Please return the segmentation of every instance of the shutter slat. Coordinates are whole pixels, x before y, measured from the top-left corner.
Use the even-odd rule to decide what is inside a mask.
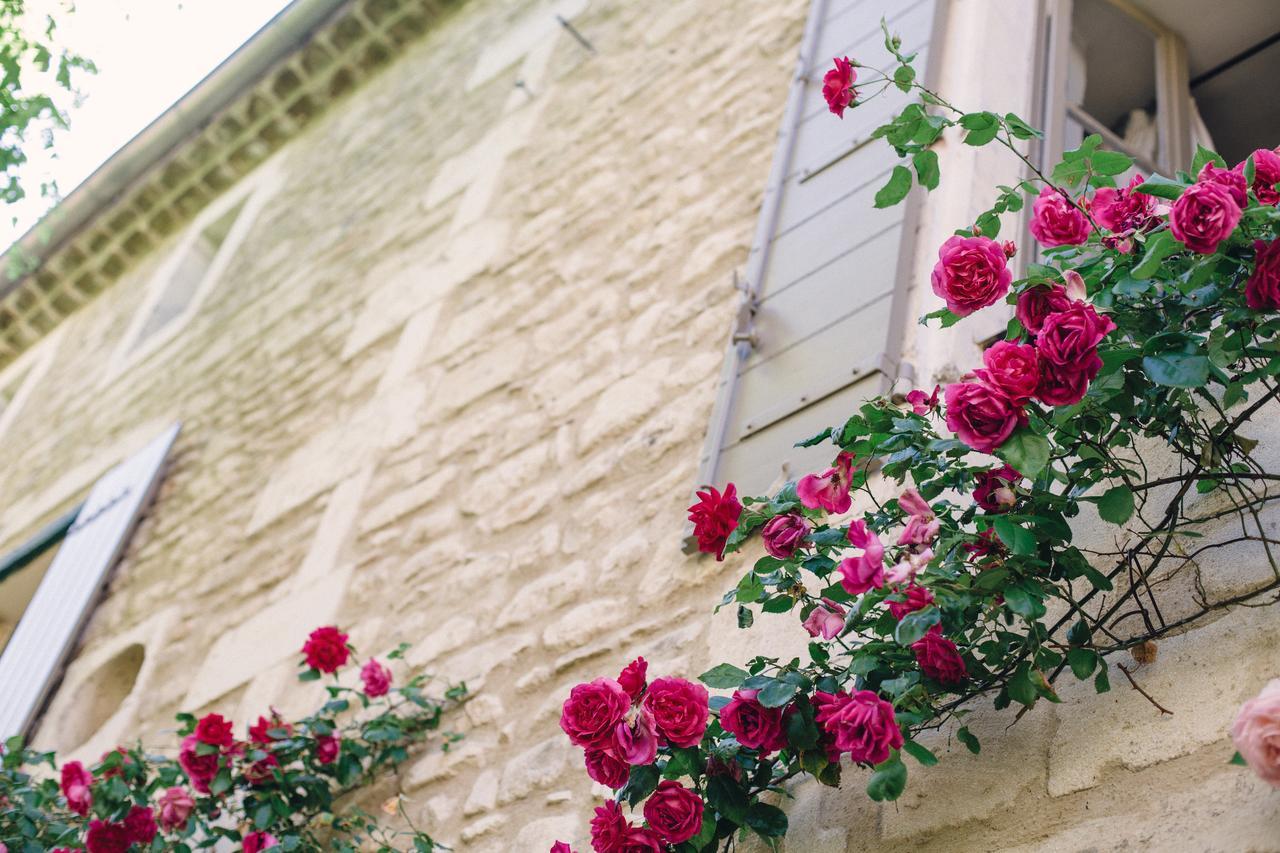
[[[166,458],[180,428],[176,423],[134,455],[106,473],[93,487],[77,519],[55,555],[36,592],[0,656],[0,739],[26,732],[56,682],[113,567],[126,546],[130,534],[154,493]]]

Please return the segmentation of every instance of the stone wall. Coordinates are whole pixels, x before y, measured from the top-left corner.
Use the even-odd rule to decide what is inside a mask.
[[[391,66],[260,167],[263,209],[226,271],[184,330],[145,360],[114,372],[110,360],[171,246],[163,246],[26,356],[45,370],[39,390],[0,431],[0,489],[8,504],[0,534],[9,546],[73,501],[99,473],[174,419],[185,425],[158,500],[133,540],[38,736],[42,742],[90,759],[131,731],[163,748],[173,712],[219,709],[243,722],[272,704],[291,714],[310,709],[317,695],[294,680],[298,648],[311,627],[340,623],[365,656],[411,641],[410,666],[467,683],[476,696],[454,722],[467,736],[450,753],[426,753],[370,799],[402,787],[428,826],[466,851],[545,850],[557,836],[585,851],[586,818],[597,796],[556,722],[567,689],[644,653],[655,672],[694,676],[712,663],[803,640],[796,625],[765,616],[744,633],[709,612],[743,565],[681,554],[682,523],[735,300],[730,274],[745,262],[807,5],[803,0],[558,0],[470,0]],[[1102,697],[1067,687],[1062,707],[1041,706],[1010,728],[1011,714],[976,713],[968,722],[984,743],[980,758],[939,739],[942,765],[918,771],[899,804],[868,804],[856,771],[839,792],[799,785],[787,850],[1280,849],[1280,800],[1227,761],[1225,730],[1234,707],[1277,672],[1280,626],[1264,610],[1226,619],[1169,641],[1141,678],[1176,714],[1163,718],[1124,684]],[[976,45],[1003,45],[1031,67],[1034,4],[1004,0],[955,0],[941,82],[955,100],[1005,110],[1030,101],[1031,76],[1000,71]],[[917,280],[925,282],[939,238],[983,206],[988,186],[1007,181],[1006,161],[953,144],[942,151],[944,183],[923,219]],[[134,694],[86,740],[78,696],[143,646]],[[977,351],[960,333],[931,345],[904,329],[919,374],[945,376]],[[554,21],[567,17],[596,49],[589,53]]]

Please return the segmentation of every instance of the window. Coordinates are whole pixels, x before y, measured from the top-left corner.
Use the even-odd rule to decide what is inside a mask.
[[[1086,134],[1099,133],[1108,146],[1133,156],[1140,170],[1168,174],[1188,167],[1198,144],[1217,151],[1232,165],[1246,158],[1252,150],[1280,143],[1280,105],[1275,98],[1258,97],[1259,81],[1275,79],[1280,70],[1280,5],[1270,0],[1243,0],[1226,14],[1215,14],[1194,0],[1049,0],[1048,65],[1046,76],[1046,162],[1055,163],[1064,149],[1075,148]]]

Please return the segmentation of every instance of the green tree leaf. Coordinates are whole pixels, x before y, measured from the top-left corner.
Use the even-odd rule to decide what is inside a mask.
[[[1157,174],[1154,174],[1144,179],[1146,180],[1134,190],[1139,193],[1172,200],[1176,200],[1191,184],[1169,179]]]
[[[1048,440],[1032,431],[1027,427],[1022,427],[1014,432],[996,452],[997,456],[1007,462],[1026,477],[1033,479],[1048,465],[1051,449]]]
[[[896,165],[893,169],[888,182],[875,194],[874,203],[874,208],[885,208],[893,206],[899,203],[906,197],[912,186],[912,178],[911,171],[904,166]]]
[[[933,766],[938,763],[938,759],[931,750],[924,746],[913,740],[906,740],[903,745],[903,750],[911,755],[924,766]]]
[[[1025,556],[1034,555],[1037,551],[1037,543],[1034,534],[1019,524],[1005,517],[995,518],[993,525],[999,538],[1013,553]]]
[[[1119,485],[1107,490],[1098,500],[1097,505],[1099,514],[1102,519],[1116,525],[1122,525],[1129,520],[1134,511],[1134,494],[1127,486]]]
[[[749,676],[745,670],[727,663],[721,663],[699,676],[699,680],[713,689],[728,689],[737,688]]]
[[[941,614],[937,607],[931,606],[907,614],[898,622],[894,632],[895,641],[901,646],[909,646],[922,638],[933,625],[940,624]]]
[[[996,137],[1001,125],[998,116],[990,112],[964,114],[959,120],[959,124],[968,131],[963,140],[967,145],[978,146],[985,145]]]
[[[746,825],[765,838],[779,838],[786,834],[788,827],[788,820],[786,815],[781,809],[767,803],[757,802],[750,806],[746,814]]]
[[[937,152],[931,150],[925,150],[916,153],[913,157],[913,162],[920,185],[931,191],[939,185],[940,175]]]
[[[977,737],[970,732],[967,727],[960,727],[956,733],[957,739],[972,753],[976,755],[980,753],[981,749],[980,743]]]
[[[1025,706],[1030,707],[1034,705],[1039,695],[1030,677],[1028,665],[1024,663],[1017,668],[1006,684],[1007,691],[1011,699]]]
[[[1094,673],[1098,662],[1098,656],[1093,650],[1082,648],[1071,648],[1067,654],[1068,662],[1073,673],[1077,679],[1084,680]]]
[[[1210,361],[1206,355],[1181,352],[1166,352],[1143,357],[1143,370],[1153,382],[1159,385],[1183,388],[1201,388],[1208,383],[1210,372]]]
[[[868,781],[866,789],[869,796],[877,802],[896,800],[905,789],[907,780],[907,768],[896,752],[891,758],[876,766]]]

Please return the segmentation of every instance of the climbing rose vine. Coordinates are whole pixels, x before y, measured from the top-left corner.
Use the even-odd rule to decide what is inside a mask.
[[[592,780],[614,790],[589,823],[590,847],[599,853],[726,850],[747,833],[775,842],[787,832],[787,816],[776,804],[787,780],[806,774],[829,786],[855,774],[873,800],[894,800],[908,784],[908,757],[926,768],[939,760],[919,736],[939,728],[975,754],[982,746],[962,718],[984,696],[998,709],[1059,701],[1056,685],[1065,673],[1107,692],[1115,668],[1140,692],[1132,670],[1113,656],[1125,650],[1139,667],[1155,657],[1156,639],[1234,604],[1276,603],[1280,572],[1256,513],[1276,497],[1242,427],[1280,395],[1280,240],[1280,154],[1262,148],[1234,167],[1200,147],[1190,170],[1170,177],[1134,174],[1133,161],[1090,135],[1046,174],[1022,152],[1040,134],[1016,115],[963,111],[918,83],[911,56],[885,31],[895,67],[888,74],[839,56],[824,78],[823,97],[836,117],[893,86],[919,97],[876,131],[903,158],[874,200],[882,208],[903,201],[915,181],[930,191],[940,182],[935,143],[949,130],[970,146],[1000,144],[1019,160],[1026,178],[1000,188],[993,206],[941,244],[929,284],[945,306],[921,320],[947,327],[980,310],[1011,313],[1006,334],[956,381],[893,399],[877,398],[799,445],[834,444],[832,464],[762,497],[739,496],[734,484],[702,490],[689,512],[699,549],[723,559],[758,533],[765,553],[723,598],[746,628],[758,612],[794,614],[810,638],[805,657],[718,664],[692,682],[666,675],[647,682],[645,660],[570,690],[560,721]],[[1201,542],[1216,520],[1234,518],[1249,530],[1276,579],[1222,600],[1200,594],[1174,618],[1160,607],[1161,582],[1194,564],[1195,556],[1241,539]],[[1244,706],[1231,732],[1240,762],[1280,786],[1280,680]],[[1034,260],[1015,268],[1016,245],[998,240],[1003,216],[1028,205]],[[1082,517],[1118,527],[1112,546],[1075,543],[1071,520]]]
[[[5,742],[0,763],[0,853],[86,850],[90,853],[140,853],[146,851],[238,850],[249,853],[276,848],[283,851],[448,850],[410,822],[398,798],[384,803],[384,810],[401,817],[409,829],[391,830],[357,807],[339,808],[336,801],[407,758],[412,748],[438,731],[445,712],[465,699],[465,686],[448,687],[439,698],[427,695],[428,676],[416,676],[398,687],[387,664],[370,658],[361,669],[362,688],[344,686],[338,677],[355,653],[345,633],[330,625],[313,630],[302,649],[301,680],[313,681],[332,674],[334,683],[325,686],[329,699],[319,711],[300,720],[286,721],[274,710],[247,725],[241,738],[234,723],[217,713],[178,716],[180,743],[176,759],[151,753],[140,744],[111,750],[90,766],[26,748],[20,736]],[[458,736],[445,733],[441,742],[445,750]],[[389,654],[390,660],[402,659],[406,645]]]

